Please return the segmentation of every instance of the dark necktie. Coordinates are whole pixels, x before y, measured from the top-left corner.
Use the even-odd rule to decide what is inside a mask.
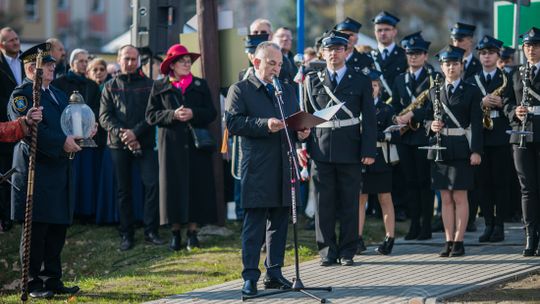
[[[530,79],[534,79],[536,75],[537,66],[535,65],[531,67],[531,72]]]
[[[50,92],[50,88],[49,90],[48,88],[44,90],[45,95],[48,95],[54,102],[55,103],[58,105],[59,104],[55,97],[53,96],[51,90]]]
[[[448,98],[449,99],[451,98],[453,94],[453,90],[454,88],[452,84],[449,84],[447,88],[447,92]]]
[[[388,49],[385,48],[383,51],[383,61],[386,61],[388,59],[389,53]]]
[[[269,83],[268,83],[266,84],[265,85],[265,86],[270,95],[270,96],[274,95],[275,90],[273,85]]]
[[[337,72],[335,72],[332,74],[332,78],[331,82],[332,86],[332,90],[334,90],[337,86],[338,85],[337,78]]]
[[[491,74],[487,74],[486,79],[486,85],[489,86],[491,82],[492,78]]]
[[[465,70],[467,67],[468,60],[463,60],[463,65]]]
[[[416,90],[416,86],[417,86],[416,82],[416,78],[414,73],[410,73],[410,79],[411,87],[413,91]]]

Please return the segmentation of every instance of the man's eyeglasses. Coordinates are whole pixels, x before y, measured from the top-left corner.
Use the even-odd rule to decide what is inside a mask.
[[[345,51],[345,47],[326,47],[322,49],[324,50],[322,51],[329,52],[341,52]]]
[[[259,30],[255,30],[251,32],[253,33],[251,34],[256,35],[267,34],[269,33],[265,30],[257,31]]]

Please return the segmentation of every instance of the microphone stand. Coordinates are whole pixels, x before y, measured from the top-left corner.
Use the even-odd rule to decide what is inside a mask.
[[[288,146],[288,155],[290,175],[291,197],[292,202],[291,206],[292,212],[293,236],[295,263],[295,278],[293,278],[293,286],[289,289],[282,289],[266,293],[259,294],[252,296],[242,296],[242,301],[279,294],[290,292],[300,292],[307,296],[312,298],[322,303],[326,303],[326,299],[318,297],[307,290],[311,290],[332,291],[332,287],[305,287],[301,280],[300,275],[298,252],[297,219],[296,184],[300,177],[298,170],[298,165],[296,158],[295,148],[292,143],[289,131],[285,126],[284,131]],[[285,123],[285,117],[283,107],[282,89],[275,75],[273,81],[275,89],[275,94],[282,121]]]

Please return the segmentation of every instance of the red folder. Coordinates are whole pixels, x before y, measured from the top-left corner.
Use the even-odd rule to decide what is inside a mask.
[[[298,131],[311,128],[324,122],[331,120],[332,118],[343,105],[344,104],[339,104],[315,112],[312,114],[302,111],[297,112],[287,117],[285,121],[288,127],[294,129],[292,130]]]

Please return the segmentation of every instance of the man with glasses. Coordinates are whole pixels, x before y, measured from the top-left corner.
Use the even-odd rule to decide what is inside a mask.
[[[370,79],[361,71],[349,67],[345,64],[348,35],[335,31],[331,31],[321,41],[322,53],[328,67],[321,71],[311,71],[306,75],[304,97],[306,111],[311,113],[339,104],[341,107],[332,120],[316,126],[312,136],[308,140],[308,151],[312,161],[312,173],[317,199],[315,214],[316,238],[322,267],[340,263],[345,266],[353,266],[353,258],[356,252],[358,233],[358,201],[361,188],[361,180],[362,166],[373,164],[376,151],[376,119]],[[338,219],[340,223],[339,239],[336,235],[335,230]],[[308,161],[302,158],[301,162]]]
[[[57,294],[73,294],[79,291],[79,287],[66,287],[61,280],[62,275],[61,254],[65,242],[67,227],[72,224],[74,205],[72,194],[70,164],[68,154],[81,151],[74,136],[65,136],[60,124],[61,114],[68,104],[68,98],[63,92],[50,84],[54,78],[55,60],[50,54],[51,44],[43,43],[33,47],[20,55],[27,78],[13,91],[8,108],[10,119],[15,120],[27,114],[28,109],[32,106],[32,89],[36,74],[36,58],[39,50],[43,51],[43,68],[41,99],[43,119],[38,125],[37,152],[34,182],[33,210],[32,223],[28,290],[30,297],[39,298],[49,298]],[[20,190],[12,192],[12,215],[13,219],[20,222],[24,221],[26,202],[26,195],[30,146],[27,140],[21,140],[15,147],[13,164],[16,170],[12,177],[12,183]]]

